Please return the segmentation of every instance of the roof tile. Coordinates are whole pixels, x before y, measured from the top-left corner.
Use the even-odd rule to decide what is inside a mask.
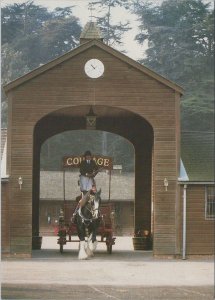
[[[88,22],[84,27],[84,28],[80,36],[80,39],[102,39],[102,35],[99,28],[98,28],[96,23],[94,22]]]
[[[182,132],[181,139],[181,154],[184,165],[190,181],[214,181],[214,132]]]

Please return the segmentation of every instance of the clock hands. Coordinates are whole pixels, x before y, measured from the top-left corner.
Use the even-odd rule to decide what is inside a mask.
[[[85,74],[91,78],[98,78],[102,76],[104,72],[104,66],[102,62],[100,60],[96,59],[91,59],[87,61],[84,68],[85,68]]]

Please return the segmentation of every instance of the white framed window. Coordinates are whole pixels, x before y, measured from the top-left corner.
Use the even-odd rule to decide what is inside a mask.
[[[215,186],[206,186],[205,189],[205,218],[208,220],[214,220],[215,218]]]

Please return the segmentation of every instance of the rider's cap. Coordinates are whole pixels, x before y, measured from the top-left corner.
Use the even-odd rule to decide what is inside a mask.
[[[88,150],[84,153],[84,156],[92,156],[91,152]]]

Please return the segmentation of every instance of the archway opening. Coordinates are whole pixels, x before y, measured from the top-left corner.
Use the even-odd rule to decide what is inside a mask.
[[[39,205],[40,209],[40,226],[39,231],[41,236],[51,236],[56,233],[54,229],[58,221],[60,211],[65,203],[71,202],[71,207],[75,206],[75,199],[80,193],[80,188],[77,184],[79,177],[79,168],[70,168],[65,174],[65,201],[64,198],[62,160],[63,156],[75,155],[80,156],[88,149],[96,155],[110,156],[113,161],[113,169],[111,172],[111,179],[107,170],[101,170],[96,177],[97,188],[102,190],[101,196],[103,204],[109,202],[113,205],[114,219],[113,225],[114,234],[120,236],[132,236],[134,231],[134,210],[135,188],[135,178],[134,174],[135,164],[135,153],[133,145],[123,137],[109,132],[94,130],[76,130],[72,131],[68,131],[55,135],[44,142],[41,148],[40,159],[40,201]],[[109,192],[109,183],[110,185],[110,195]]]
[[[153,128],[146,120],[130,111],[124,109],[105,106],[93,106],[93,109],[97,116],[96,132],[100,132],[103,136],[101,144],[103,148],[105,144],[105,135],[109,134],[113,134],[121,138],[128,140],[133,146],[135,150],[134,169],[135,184],[134,185],[134,213],[135,217],[133,231],[139,229],[143,232],[145,230],[153,232],[151,215],[153,182],[152,173],[153,138]],[[33,200],[32,223],[33,235],[39,235],[39,216],[40,182],[40,156],[41,148],[43,144],[47,146],[47,141],[52,137],[63,132],[66,134],[71,131],[74,132],[78,130],[85,132],[85,134],[90,134],[86,128],[85,117],[89,110],[90,106],[79,106],[77,107],[71,107],[54,112],[41,119],[36,125],[34,133],[34,160],[33,183]]]

